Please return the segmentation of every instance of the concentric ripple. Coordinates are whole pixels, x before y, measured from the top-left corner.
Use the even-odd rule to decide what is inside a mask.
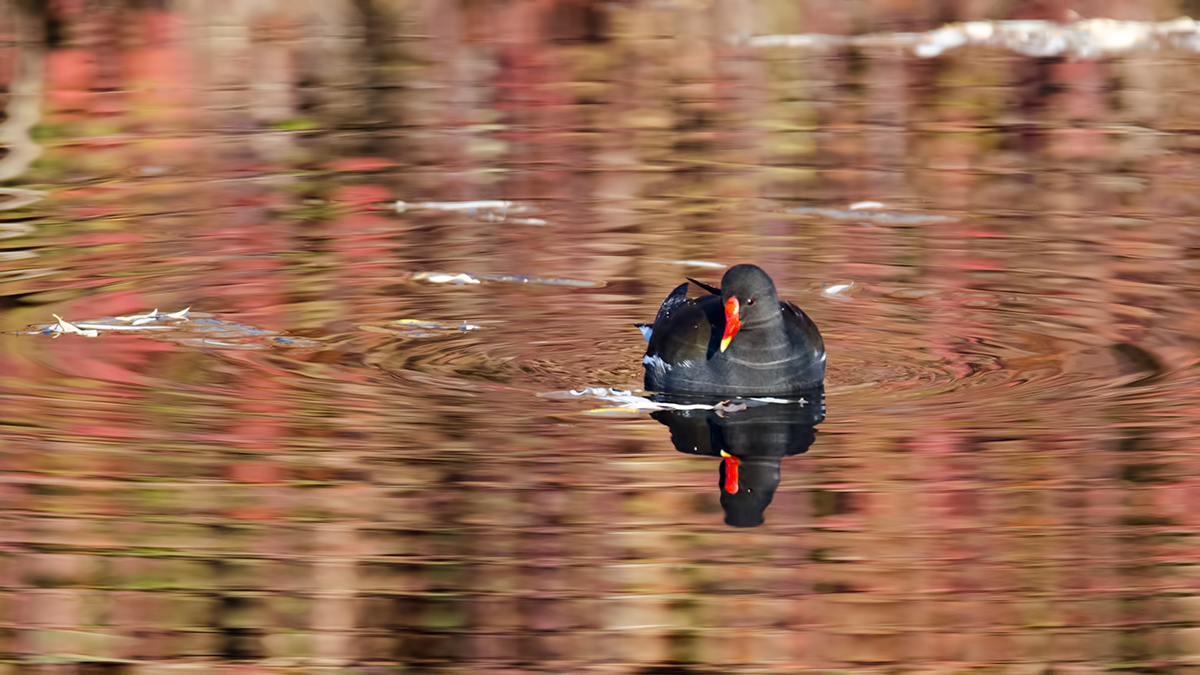
[[[827,318],[821,323],[829,356],[826,383],[828,394],[863,399],[910,399],[967,393],[977,399],[983,390],[1006,389],[1005,396],[1045,394],[1059,387],[1094,380],[1097,385],[1116,383],[1120,364],[1113,347],[1059,316],[1072,301],[988,291],[911,286],[838,283],[839,293],[824,293],[813,312]]]

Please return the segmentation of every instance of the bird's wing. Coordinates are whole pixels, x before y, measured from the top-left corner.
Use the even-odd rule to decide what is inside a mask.
[[[681,304],[656,323],[647,350],[647,356],[661,358],[666,364],[676,364],[687,360],[707,358],[710,351],[715,349],[719,336],[719,332],[714,333],[713,325],[720,313],[721,307],[719,299],[712,296],[704,296]]]
[[[661,325],[682,306],[687,302],[687,284],[684,283],[674,289],[662,302],[654,320],[651,324],[635,324],[641,333],[646,342],[650,342],[655,328]]]
[[[685,283],[677,287],[665,298],[658,311],[654,321],[651,325],[655,326],[672,315],[683,305],[687,302],[687,291],[688,285]]]
[[[823,339],[816,325],[804,311],[790,301],[781,301],[785,322],[793,330],[799,331],[812,347],[817,350],[824,351]]]

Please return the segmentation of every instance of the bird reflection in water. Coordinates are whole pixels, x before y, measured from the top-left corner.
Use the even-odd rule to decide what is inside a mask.
[[[720,502],[725,514],[725,524],[736,527],[755,527],[765,523],[764,512],[772,501],[781,479],[781,459],[806,452],[815,440],[815,428],[825,417],[824,389],[817,389],[791,399],[804,402],[772,403],[745,402],[747,407],[725,405],[715,410],[664,410],[653,412],[651,416],[670,429],[672,443],[678,451],[688,454],[720,457],[719,476]],[[682,400],[672,396],[671,403],[700,402],[695,399]]]

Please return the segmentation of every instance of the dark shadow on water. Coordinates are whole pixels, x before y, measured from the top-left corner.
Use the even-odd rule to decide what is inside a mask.
[[[783,458],[806,452],[815,440],[815,426],[825,419],[824,389],[817,389],[797,398],[804,402],[772,403],[745,402],[746,408],[732,409],[741,405],[725,406],[716,410],[664,410],[651,413],[652,417],[670,429],[672,443],[680,453],[721,457],[718,486],[726,524],[736,527],[757,527],[765,522],[764,512],[772,501],[781,479],[781,462]],[[715,403],[701,400],[656,397],[674,403]]]

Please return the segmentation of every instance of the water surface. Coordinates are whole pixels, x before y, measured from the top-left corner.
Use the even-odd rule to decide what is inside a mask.
[[[0,72],[6,84],[0,225],[0,501],[4,527],[0,659],[20,672],[157,672],[154,667],[243,664],[257,672],[729,672],[1002,670],[1016,672],[1174,671],[1200,662],[1197,429],[1198,233],[1195,54],[1180,23],[1126,49],[1031,50],[1008,41],[919,50],[942,19],[1063,18],[1007,14],[932,18],[882,6],[862,17],[747,3],[427,3],[398,1],[312,4],[229,2],[216,14],[195,3],[117,3],[89,13],[66,1],[50,16],[7,8]],[[812,407],[778,423],[773,463],[745,462],[741,479],[778,468],[776,492],[758,528],[726,525],[728,461],[673,444],[671,421],[711,429],[760,411],[640,412],[609,392],[639,389],[644,342],[635,328],[686,275],[715,283],[727,264],[757,262],[820,325],[829,351],[823,422]],[[1181,10],[1149,3],[1118,17],[1156,26]]]

